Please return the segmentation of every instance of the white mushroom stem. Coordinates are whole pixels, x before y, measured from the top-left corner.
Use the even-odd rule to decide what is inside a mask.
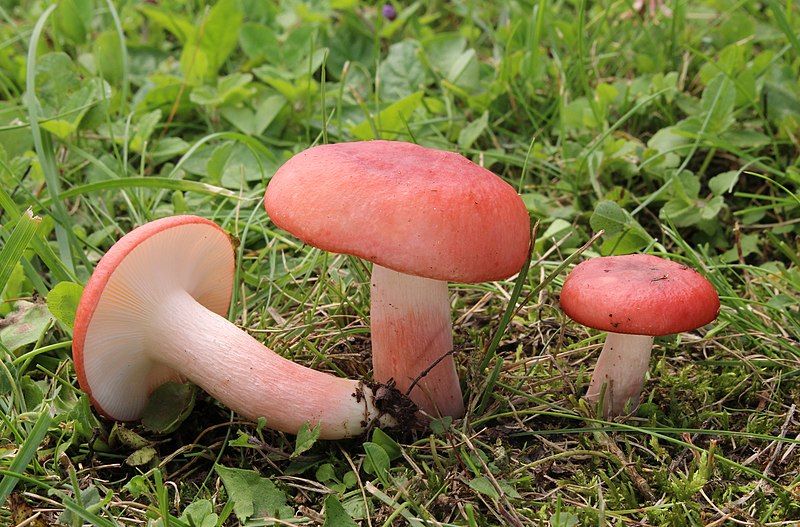
[[[148,318],[149,328],[146,348],[159,351],[150,358],[185,377],[240,414],[251,419],[266,418],[267,427],[295,434],[305,422],[321,426],[320,437],[328,439],[356,436],[362,433],[371,421],[390,426],[394,424],[393,418],[381,414],[374,406],[374,395],[371,389],[359,382],[338,377],[308,368],[281,357],[227,320],[202,306],[185,291],[178,290],[153,304],[159,307]]]
[[[400,392],[405,394],[417,378],[410,397],[420,408],[430,415],[460,417],[465,413],[458,376],[452,355],[453,345],[449,297],[446,282],[413,276],[374,265],[371,283],[371,325],[374,378],[380,382],[387,382],[392,378]]]
[[[604,385],[606,386],[603,396],[605,417],[611,417],[623,414],[629,402],[628,410],[635,408],[638,404],[645,376],[648,369],[653,340],[652,336],[623,334],[609,332],[595,368],[586,396],[590,401],[595,402],[599,401]]]

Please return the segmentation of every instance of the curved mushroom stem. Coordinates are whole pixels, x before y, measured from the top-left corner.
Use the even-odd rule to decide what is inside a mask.
[[[651,350],[653,343],[653,337],[641,335],[618,334],[609,332],[595,368],[586,396],[591,402],[597,402],[600,398],[603,386],[606,385],[604,396],[604,416],[609,417],[620,415],[626,411],[626,406],[630,400],[630,410],[638,405],[645,375],[648,369]]]
[[[453,346],[449,297],[446,282],[413,276],[387,269],[376,264],[373,268],[371,284],[371,324],[374,376],[376,381],[387,382],[392,378],[401,393],[405,393],[417,381],[409,396],[428,415],[461,417],[464,409],[460,385],[452,354]]]
[[[380,412],[375,406],[375,393],[361,382],[337,377],[299,365],[278,355],[229,321],[204,307],[185,291],[176,291],[157,303],[158,308],[148,319],[153,327],[147,348],[159,351],[151,359],[168,367],[202,388],[230,408],[249,419],[266,418],[267,427],[294,434],[307,422],[321,427],[320,438],[331,439],[358,436],[374,421],[387,427],[396,424],[393,418]]]

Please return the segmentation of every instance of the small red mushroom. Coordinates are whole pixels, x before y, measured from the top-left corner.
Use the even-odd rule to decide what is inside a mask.
[[[650,255],[634,254],[589,259],[576,266],[566,279],[560,297],[561,307],[570,318],[582,324],[608,333],[587,392],[587,399],[597,402],[605,384],[604,412],[607,417],[623,414],[628,404],[637,405],[648,365],[654,337],[689,331],[710,323],[717,317],[720,306],[718,294],[710,282],[694,270],[684,265]]]
[[[213,222],[196,216],[176,216],[150,222],[123,236],[100,260],[83,293],[76,315],[72,355],[80,385],[100,413],[118,421],[139,419],[150,393],[163,382],[190,380],[246,418],[265,418],[268,427],[295,434],[305,422],[321,426],[321,438],[338,438],[360,435],[372,421],[391,426],[393,419],[376,409],[373,391],[360,382],[334,376],[307,368],[281,357],[224,318],[228,311],[234,282],[235,256],[231,237]]]
[[[409,143],[378,140],[317,146],[295,155],[274,174],[265,196],[265,208],[274,223],[309,244],[333,252],[354,255],[374,263],[371,284],[371,322],[374,377],[383,383],[392,378],[403,393],[420,377],[410,394],[411,399],[430,415],[462,416],[464,409],[458,377],[452,355],[452,326],[447,281],[472,283],[506,278],[518,272],[526,259],[530,241],[530,221],[525,205],[514,189],[495,174],[454,153],[427,148]]]

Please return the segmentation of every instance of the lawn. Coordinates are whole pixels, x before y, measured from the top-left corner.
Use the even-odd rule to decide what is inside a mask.
[[[354,0],[200,1],[0,0],[0,418],[0,526],[163,526],[281,525],[368,526],[799,525],[800,519],[800,98],[800,6],[790,0],[668,0],[652,9],[630,0],[535,0],[366,3]],[[535,235],[529,266],[506,281],[450,285],[455,351],[467,409],[465,419],[436,419],[426,428],[373,430],[359,438],[326,442],[309,426],[297,436],[272,431],[267,420],[250,422],[191,385],[168,385],[152,394],[142,422],[115,423],[99,416],[79,387],[72,355],[72,329],[81,292],[101,256],[124,234],[149,221],[182,213],[210,218],[237,239],[235,288],[228,318],[279,354],[307,367],[354,379],[370,379],[370,263],[310,247],[274,224],[263,209],[263,195],[273,173],[291,156],[314,145],[376,138],[406,141],[462,154],[500,176],[518,191],[530,214]],[[559,306],[559,293],[570,268],[591,256],[651,253],[695,268],[716,287],[722,304],[718,320],[698,330],[656,339],[640,406],[628,415],[606,420],[583,398],[605,335],[569,320]]]

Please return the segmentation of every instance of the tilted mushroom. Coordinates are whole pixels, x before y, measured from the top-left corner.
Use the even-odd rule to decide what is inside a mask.
[[[506,278],[520,271],[530,246],[530,226],[528,212],[516,191],[499,177],[460,155],[403,142],[368,141],[317,146],[295,155],[280,168],[270,181],[265,197],[265,208],[274,223],[311,245],[328,251],[354,255],[374,263],[371,284],[371,324],[374,377],[380,382],[394,381],[403,393],[417,380],[410,399],[431,415],[462,416],[464,409],[458,376],[452,356],[452,326],[447,281],[473,283]]]
[[[139,418],[151,392],[166,381],[191,381],[246,418],[265,418],[268,427],[295,434],[305,422],[321,426],[321,438],[339,438],[361,434],[372,421],[391,426],[396,420],[376,407],[375,392],[363,383],[312,370],[281,357],[224,318],[231,300],[235,267],[234,246],[228,234],[211,221],[195,216],[176,216],[150,222],[123,236],[100,260],[83,293],[76,315],[73,346],[73,356],[79,383],[99,412],[112,419],[131,420]]]
[[[597,403],[605,384],[604,413],[608,417],[622,414],[629,403],[633,408],[637,405],[648,365],[654,337],[678,333],[695,329],[711,322],[717,317],[720,306],[718,294],[710,282],[688,266],[650,255],[634,254],[630,255],[593,258],[578,264],[568,276],[561,291],[560,302],[565,313],[576,322],[608,333],[587,392],[587,399]]]

